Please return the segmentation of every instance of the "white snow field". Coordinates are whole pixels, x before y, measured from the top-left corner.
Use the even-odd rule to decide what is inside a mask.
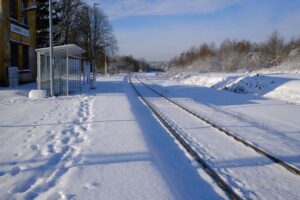
[[[196,85],[202,87],[212,87],[220,90],[225,89],[232,92],[239,93],[248,94],[252,94],[269,98],[274,99],[279,99],[291,103],[295,103],[300,104],[300,91],[299,87],[300,83],[300,73],[292,73],[289,71],[285,73],[268,71],[259,71],[259,73],[254,72],[250,74],[246,73],[201,73],[189,72],[178,74],[170,79],[182,83],[192,85]]]
[[[128,82],[128,76],[126,74],[110,77],[98,77],[96,90],[83,89],[82,94],[73,94],[69,96],[40,99],[28,99],[29,90],[36,88],[36,84],[25,84],[16,89],[0,88],[0,199],[39,199],[43,200],[72,199],[106,199],[110,200],[129,199],[163,199],[228,199],[228,197],[162,125],[142,102]],[[247,93],[240,94],[218,89],[226,85],[237,83],[244,79],[236,74],[218,75],[219,78],[203,79],[201,85],[186,84],[161,76],[140,73],[138,77],[150,86],[177,102],[258,147],[296,168],[300,169],[300,105],[294,102],[270,99],[264,93],[255,95]],[[244,199],[300,199],[300,177],[262,155],[180,109],[148,89],[137,80],[133,79],[135,86],[198,154],[236,193]],[[293,88],[299,87],[298,74],[276,74],[280,80],[285,78],[290,81],[280,81],[276,79],[276,87],[268,90],[272,92],[291,81],[295,81]],[[269,76],[250,76],[251,81],[267,80],[263,83],[270,83]],[[252,88],[247,84],[247,89]]]
[[[297,104],[291,104],[284,101],[272,99],[256,95],[246,94],[240,94],[217,89],[184,84],[174,81],[152,75],[147,75],[146,77],[151,85],[167,96],[176,100],[188,108],[227,129],[245,139],[264,148],[269,152],[294,165],[300,167],[300,106]]]
[[[252,149],[240,143],[204,122],[194,117],[177,106],[162,98],[136,81],[136,84],[140,91],[159,111],[180,133],[180,134],[214,170],[218,172],[242,198],[249,199],[300,199],[300,178],[286,169],[272,161],[268,158],[259,154]],[[146,80],[149,85],[169,97],[190,109],[197,112],[238,135],[243,138],[275,155],[285,161],[300,168],[299,124],[297,120],[291,120],[295,128],[292,134],[280,130],[280,124],[275,125],[276,132],[266,126],[259,126],[260,121],[256,121],[255,116],[249,118],[246,114],[239,118],[235,119],[235,112],[230,109],[225,113],[231,102],[233,107],[240,107],[240,104],[249,104],[242,108],[245,113],[248,109],[253,109],[251,104],[238,97],[238,94],[230,93],[213,89],[207,89],[203,90],[189,86],[179,85],[173,82],[155,78],[155,76],[146,76]],[[292,105],[286,104],[285,109],[295,117],[300,113],[300,107]],[[266,114],[273,114],[268,112],[268,109],[258,108],[255,113],[258,120],[264,119],[260,116],[260,110]],[[273,106],[275,102],[274,103],[261,101],[256,103],[263,107]],[[297,112],[291,112],[290,106],[298,108]],[[288,120],[290,116],[285,115],[282,120]],[[272,119],[265,119],[263,121],[272,122]],[[207,104],[217,104],[218,105],[207,105]],[[276,119],[276,111],[274,116]],[[284,124],[285,121],[280,122]]]
[[[227,199],[226,195],[211,179],[200,166],[193,162],[155,118],[139,99],[129,84],[126,75],[110,77],[99,77],[96,90],[84,90],[82,94],[33,100],[27,97],[29,90],[34,89],[36,84],[21,85],[18,89],[0,88],[0,199],[40,199],[44,200],[71,199],[102,199],[113,200],[126,199],[130,200],[163,199]]]

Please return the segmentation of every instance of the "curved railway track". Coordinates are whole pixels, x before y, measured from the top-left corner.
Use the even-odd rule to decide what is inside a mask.
[[[226,181],[221,178],[214,169],[210,167],[198,154],[180,135],[177,131],[177,130],[172,127],[169,123],[155,108],[138,90],[134,85],[131,80],[131,76],[129,76],[129,82],[136,93],[141,99],[148,107],[155,116],[167,129],[177,140],[192,157],[200,164],[209,176],[213,178],[221,189],[227,194],[229,198],[236,200],[242,200],[242,199],[226,182]]]
[[[200,115],[185,107],[179,103],[173,100],[156,90],[151,87],[142,81],[135,75],[135,77],[139,82],[152,91],[161,97],[167,100],[195,117],[203,121],[209,125],[217,129],[221,132],[248,147],[254,150],[261,155],[265,156],[273,162],[280,165],[286,169],[294,174],[299,176],[300,174],[300,169],[276,157],[270,153],[261,148],[238,136],[226,129],[220,126],[206,118]]]
[[[243,199],[240,195],[233,190],[233,189],[223,177],[219,175],[217,171],[207,163],[207,161],[200,156],[194,148],[185,139],[177,128],[173,126],[171,122],[159,111],[157,107],[150,102],[138,89],[132,81],[130,74],[129,78],[129,82],[134,90],[141,99],[148,107],[155,116],[176,139],[187,152],[200,164],[209,176],[213,178],[221,189],[227,194],[229,198],[234,199]],[[300,170],[296,167],[274,156],[262,149],[243,139],[239,137],[227,130],[214,123],[200,115],[186,108],[179,103],[169,98],[163,94],[156,90],[151,87],[145,83],[135,75],[135,79],[144,86],[157,95],[161,97],[180,109],[189,114],[197,118],[214,128],[218,131],[232,138],[236,141],[253,150],[273,163],[287,170],[298,176],[300,175]]]

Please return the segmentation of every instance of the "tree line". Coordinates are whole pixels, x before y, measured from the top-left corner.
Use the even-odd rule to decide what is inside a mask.
[[[124,67],[124,71],[125,70],[128,72],[136,72],[143,71],[145,72],[150,70],[150,64],[145,61],[145,59],[139,59],[135,58],[131,55],[126,55],[128,56],[122,56],[114,57],[111,62],[114,63],[115,67]]]
[[[98,71],[104,66],[105,54],[108,62],[113,54],[118,50],[117,41],[113,32],[113,29],[105,12],[97,6],[90,6],[85,1],[79,0],[53,0],[53,7],[54,45],[76,44],[87,51],[86,55],[86,59],[91,61],[95,57]],[[49,47],[49,13],[48,9],[49,5],[49,0],[37,0],[37,48]]]
[[[168,66],[168,70],[176,70],[180,69],[185,70],[194,70],[206,72],[211,71],[234,71],[242,69],[253,70],[275,66],[281,63],[286,58],[287,58],[292,49],[300,48],[300,38],[291,40],[286,42],[277,31],[274,31],[265,42],[255,43],[248,40],[233,40],[225,39],[217,48],[213,43],[211,44],[204,43],[197,47],[193,47],[186,51],[185,51],[171,59]]]

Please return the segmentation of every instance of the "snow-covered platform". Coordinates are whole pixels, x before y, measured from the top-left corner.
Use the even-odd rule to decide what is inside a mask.
[[[23,85],[16,89],[0,88],[0,199],[144,199],[227,199],[225,194],[162,126],[138,97],[128,82],[127,75],[107,77],[98,77],[97,90],[84,89],[82,94],[41,99],[28,99],[28,92],[37,86],[33,84]],[[154,74],[148,75],[138,75],[152,87],[181,104],[249,142],[265,150],[276,157],[299,168],[300,158],[299,132],[300,128],[299,119],[300,108],[297,103],[293,104],[259,95],[239,94],[212,88],[183,84]],[[181,111],[140,85],[140,92],[147,98],[168,118],[186,134],[190,146],[203,156],[204,160],[222,176],[235,191],[244,198],[270,199],[299,199],[299,186],[298,177],[285,169],[224,135],[218,135],[213,128],[194,119],[188,114]]]
[[[167,132],[155,119],[149,111],[140,101],[128,83],[125,75],[116,77],[102,77],[98,79],[97,90],[91,92],[87,90],[86,94],[63,97],[31,100],[25,96],[32,86],[25,86],[13,91],[9,91],[3,88],[0,89],[0,199],[7,199],[144,199],[206,199],[223,199],[227,197],[204,172],[200,167],[192,163]]]

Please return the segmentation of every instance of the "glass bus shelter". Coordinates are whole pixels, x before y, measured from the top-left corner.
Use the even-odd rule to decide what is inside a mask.
[[[81,55],[85,53],[86,51],[78,46],[73,44],[69,44],[67,45],[59,46],[55,46],[53,49],[53,92],[55,96],[62,95],[68,95],[73,92],[80,91],[82,84],[82,68]],[[36,49],[37,55],[37,82],[39,90],[46,90],[48,97],[50,94],[50,63],[49,65],[50,58],[49,56],[50,52],[50,48],[43,48],[39,49]]]

